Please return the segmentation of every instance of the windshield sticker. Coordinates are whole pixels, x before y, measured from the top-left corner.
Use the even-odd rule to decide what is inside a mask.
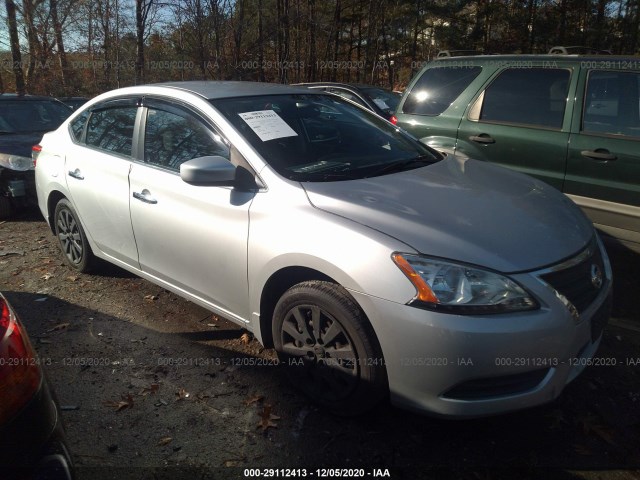
[[[264,142],[275,139],[287,137],[297,136],[297,133],[273,110],[258,111],[239,113],[239,115],[259,137]]]
[[[376,105],[381,109],[385,110],[390,108],[383,99],[378,98],[374,98],[373,100]]]

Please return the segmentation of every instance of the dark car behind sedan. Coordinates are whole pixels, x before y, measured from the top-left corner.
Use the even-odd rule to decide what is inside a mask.
[[[401,99],[401,96],[389,90],[376,86],[361,84],[349,84],[333,82],[316,82],[314,83],[300,83],[295,85],[324,91],[335,94],[347,99],[355,102],[389,121],[395,122],[394,113]]]
[[[15,312],[4,296],[0,292],[0,478],[9,479],[70,480],[74,477],[71,458],[67,447],[59,410],[54,394],[47,382],[42,366],[47,360],[38,358],[32,346],[25,329]]]
[[[51,97],[26,95],[2,94],[0,98],[0,219],[8,217],[14,210],[36,204],[35,183],[34,178],[32,154],[32,147],[38,144],[44,133],[55,130],[73,111],[70,107]]]

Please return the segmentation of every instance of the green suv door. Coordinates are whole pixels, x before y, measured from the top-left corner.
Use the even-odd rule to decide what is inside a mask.
[[[456,153],[467,157],[495,162],[537,177],[562,190],[565,173],[569,133],[570,117],[567,113],[567,97],[572,73],[570,69],[556,68],[552,69],[538,68],[506,68],[497,72],[473,103],[468,112],[461,120],[455,149]]]
[[[640,242],[640,161],[640,71],[586,69],[581,72],[578,89],[583,99],[577,106],[571,131],[566,177],[563,191],[584,209],[599,228],[609,234],[623,240]]]

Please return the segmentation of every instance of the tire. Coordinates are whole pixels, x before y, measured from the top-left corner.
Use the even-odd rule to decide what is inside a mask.
[[[288,375],[294,386],[300,389],[315,402],[337,414],[349,416],[364,413],[377,405],[388,395],[387,375],[382,354],[377,338],[364,313],[344,288],[332,283],[320,281],[309,281],[296,285],[285,292],[275,307],[272,325],[274,344],[281,363],[285,365]]]
[[[11,215],[13,210],[12,207],[11,202],[8,197],[6,197],[0,194],[0,220],[8,219]]]
[[[92,252],[84,231],[79,221],[76,213],[70,202],[65,199],[61,199],[56,206],[54,216],[54,225],[55,233],[61,249],[65,263],[79,272],[88,272],[93,265],[95,258]]]

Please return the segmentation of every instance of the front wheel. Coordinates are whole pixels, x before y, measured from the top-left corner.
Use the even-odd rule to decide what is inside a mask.
[[[291,381],[314,401],[336,413],[344,415],[353,415],[363,413],[377,405],[387,394],[388,388],[384,361],[377,338],[364,313],[344,288],[332,283],[320,281],[302,282],[287,290],[278,302],[274,311],[272,328],[275,347],[281,361],[287,368]]]
[[[89,271],[94,261],[94,257],[84,231],[78,219],[77,215],[70,202],[66,199],[62,199],[57,203],[54,215],[54,225],[55,233],[58,239],[60,247],[64,255],[64,259],[67,264],[80,272],[85,272]]]

